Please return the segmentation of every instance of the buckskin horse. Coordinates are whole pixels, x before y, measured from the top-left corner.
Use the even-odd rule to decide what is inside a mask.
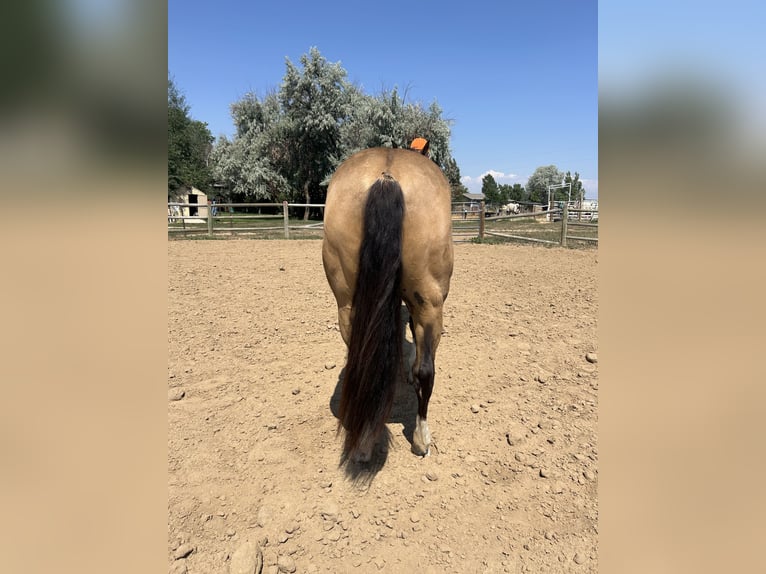
[[[327,279],[337,301],[340,332],[348,350],[339,408],[339,429],[346,429],[341,461],[369,462],[376,442],[384,430],[393,402],[396,383],[405,373],[403,358],[402,300],[410,313],[409,324],[415,346],[415,359],[409,367],[418,402],[411,450],[417,455],[428,456],[431,439],[427,420],[428,406],[434,383],[434,362],[442,331],[442,309],[448,294],[453,267],[453,254],[450,187],[440,168],[426,156],[407,149],[373,148],[356,153],[341,164],[331,179],[326,199],[322,256]]]

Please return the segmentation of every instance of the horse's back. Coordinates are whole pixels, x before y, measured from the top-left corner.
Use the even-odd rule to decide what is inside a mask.
[[[423,245],[439,244],[451,237],[451,196],[449,184],[437,164],[426,157],[411,150],[384,148],[373,148],[359,152],[343,162],[334,175],[329,185],[325,210],[325,237],[331,240],[336,237],[346,243],[356,238],[361,242],[364,208],[368,191],[375,181],[384,174],[388,174],[399,183],[404,197],[405,211],[403,226],[403,240],[405,244],[416,243]]]
[[[338,210],[349,211],[350,206],[361,216],[368,191],[374,182],[384,174],[388,174],[400,184],[405,198],[405,205],[419,212],[423,208],[429,207],[436,212],[446,212],[446,221],[450,220],[451,201],[449,184],[438,166],[426,157],[410,150],[385,148],[373,148],[356,153],[341,164],[333,176],[328,189],[325,212],[327,218],[332,219]]]

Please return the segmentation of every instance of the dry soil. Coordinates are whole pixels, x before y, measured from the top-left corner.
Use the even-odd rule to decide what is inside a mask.
[[[335,302],[323,274],[320,240],[218,240],[168,242],[168,425],[168,563],[170,572],[210,573],[247,572],[358,572],[385,573],[596,572],[598,527],[597,360],[597,251],[510,245],[457,244],[451,292],[445,306],[444,333],[436,358],[436,381],[428,415],[433,441],[430,457],[420,458],[409,452],[416,402],[413,389],[400,385],[389,425],[391,445],[379,449],[371,466],[353,474],[338,466],[340,447],[335,416],[346,351],[337,327]]]

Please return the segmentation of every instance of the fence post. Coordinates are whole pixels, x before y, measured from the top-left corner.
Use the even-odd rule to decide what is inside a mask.
[[[283,200],[283,209],[284,227],[285,239],[289,239],[289,227],[288,206],[288,202]]]
[[[483,241],[485,229],[485,201],[481,200],[480,204],[479,225],[479,239]]]
[[[568,213],[568,206],[566,203],[563,208],[562,219],[561,242],[561,247],[567,247],[567,235]]]
[[[208,237],[213,237],[213,217],[211,204],[209,202],[207,209],[207,221],[208,233]]]

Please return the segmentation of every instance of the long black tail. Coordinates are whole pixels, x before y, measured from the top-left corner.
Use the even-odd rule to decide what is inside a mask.
[[[384,428],[392,406],[396,382],[402,371],[401,287],[401,265],[402,223],[404,212],[404,199],[400,185],[389,174],[384,174],[370,187],[365,207],[363,237],[360,250],[357,280],[352,305],[352,320],[347,362],[339,409],[340,423],[346,430],[342,461],[343,463],[366,436],[376,437]]]

